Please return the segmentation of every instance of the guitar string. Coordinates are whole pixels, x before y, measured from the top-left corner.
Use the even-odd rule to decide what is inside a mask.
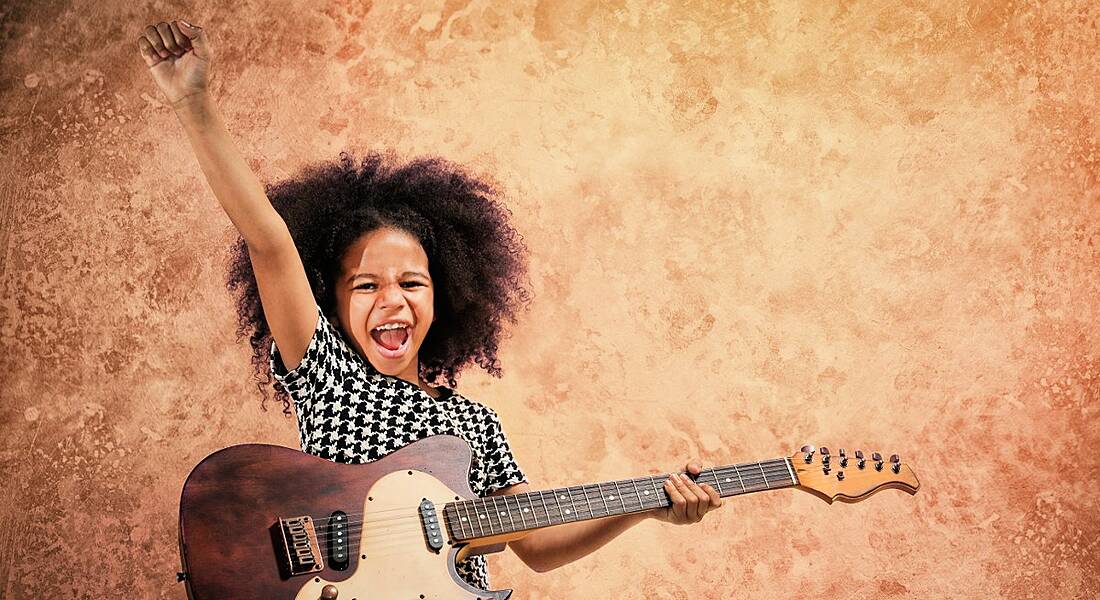
[[[380,543],[380,539],[396,536],[405,536],[414,534],[418,537],[424,534],[420,523],[407,522],[412,519],[419,520],[418,516],[402,517],[406,522],[390,524],[385,531],[377,531],[378,526],[369,531],[364,530],[359,540],[360,550],[364,543],[368,544],[373,556],[378,554],[374,551],[387,545]],[[591,511],[585,515],[577,511],[575,520],[585,520],[593,518],[603,518],[611,515],[599,515],[596,511]],[[631,509],[630,512],[637,512],[651,510],[660,506],[654,506],[650,507],[640,503],[637,509]],[[510,532],[491,532],[487,534],[483,531],[481,537],[488,535],[497,535]],[[399,538],[390,539],[389,544],[395,544]],[[761,491],[769,488],[762,487],[757,490],[745,490],[748,491]],[[536,527],[552,525],[548,522],[547,525],[536,525]],[[323,537],[317,542],[328,540]],[[401,542],[395,545],[407,544],[407,542]],[[574,521],[565,520],[561,524]],[[563,514],[559,512],[560,517],[565,518]],[[515,529],[512,531],[522,531],[522,529]],[[470,538],[454,538],[460,540]],[[575,496],[578,500],[581,496]],[[267,544],[260,544],[261,547]]]
[[[666,476],[660,475],[644,478],[564,488],[559,488],[557,492],[567,492],[571,506],[577,502],[588,503],[586,491],[600,491],[600,486],[617,488],[613,491],[619,494],[618,498],[629,498],[633,495],[637,494],[637,490],[628,489],[639,484],[652,486],[658,480],[662,482],[661,491]],[[536,497],[545,503],[545,495],[553,489],[506,496],[494,496],[502,499],[507,497],[518,503],[524,501],[531,505]],[[488,504],[485,500],[491,497],[462,501],[449,502],[443,506],[453,504],[467,510],[477,503]],[[766,470],[774,477],[769,480],[776,480],[775,475],[780,474],[786,475],[783,479],[789,480],[789,473],[785,473],[785,465],[767,465]],[[363,512],[344,513],[347,518],[344,525],[349,527],[363,523],[354,517],[363,517]],[[370,511],[371,515],[399,511],[405,514],[418,508],[402,507],[391,509],[382,509],[378,511]],[[709,475],[718,475],[720,471],[716,470],[712,473],[701,474],[698,479],[698,483],[706,483],[714,487],[720,476],[715,478],[715,484],[709,480]],[[765,479],[758,475],[746,475],[741,478],[751,480],[750,485],[762,485]],[[327,526],[327,522],[338,517],[313,517],[314,525]],[[419,515],[414,514],[407,516],[387,517],[370,519],[373,523],[393,518],[419,518]],[[629,486],[625,492],[621,489],[625,485]],[[512,508],[506,506],[506,512],[511,512]],[[554,500],[561,500],[556,496]],[[592,490],[586,488],[597,488]]]
[[[459,522],[454,519],[458,511],[450,511],[444,514],[444,520],[448,530],[440,530],[453,539],[464,539],[531,529],[576,521],[610,517],[624,512],[601,512],[599,506],[594,504],[588,509],[578,508],[577,512],[566,514],[559,505],[551,512],[549,519],[535,519],[536,513],[532,511],[529,523],[515,511],[524,506],[509,507],[503,515],[493,515],[489,518],[490,513],[479,514],[486,522],[474,521]],[[387,519],[392,523],[380,524],[371,519],[364,524],[356,524],[348,527],[344,532],[350,540],[355,534],[372,535],[394,529],[403,525],[411,526],[411,530],[423,533],[423,525],[418,514]],[[615,504],[627,504],[626,513],[646,511],[669,506],[668,500],[664,500],[654,505],[643,500],[632,500]],[[768,490],[768,487],[759,482],[747,484],[745,493]],[[326,542],[339,534],[323,531],[316,534],[317,542]],[[511,527],[498,526],[496,522],[503,524],[506,517]],[[528,505],[533,511],[537,511],[537,505]],[[467,531],[476,535],[466,535]],[[556,519],[561,523],[552,523]],[[580,496],[573,497],[580,501]]]
[[[449,530],[459,539],[466,539],[515,531],[596,518],[612,516],[608,506],[601,512],[599,505],[575,494],[570,494],[569,500],[578,500],[582,502],[575,512],[567,512],[566,501],[559,498],[553,498],[553,510],[550,510],[550,502],[543,505],[545,524],[540,523],[537,517],[538,505],[532,497],[528,504],[532,511],[532,520],[536,524],[532,527],[526,526],[516,527],[514,517],[509,520],[511,527],[503,526],[503,519],[497,519],[499,526],[491,519],[477,513],[485,522],[469,520],[469,511],[467,521],[461,521],[461,516],[457,508],[449,514],[445,513]],[[620,505],[627,504],[626,512],[646,511],[669,506],[671,501],[666,492],[652,498],[658,502],[651,503],[643,496],[621,496],[616,500],[609,501]],[[731,495],[765,490],[769,489],[761,476],[750,480],[743,490]],[[771,475],[779,475],[782,471],[773,469]],[[567,506],[574,507],[577,502],[570,502]],[[459,517],[459,521],[455,521],[455,516]],[[561,523],[553,523],[556,519]],[[663,485],[660,491],[664,492]]]
[[[615,492],[619,493],[619,503],[631,498],[631,496],[637,494],[637,490],[627,489],[624,493],[621,487],[625,484],[633,486],[646,480],[651,487],[659,479],[662,483],[661,491],[663,491],[663,481],[668,478],[662,475],[645,478],[615,482],[605,483],[601,486],[611,487],[613,483],[617,486]],[[570,501],[571,507],[580,501],[583,506],[590,503],[587,498],[586,491],[600,491],[598,483],[589,485],[558,489],[559,492],[568,492],[568,496],[564,499]],[[534,501],[536,497],[545,504],[546,494],[552,490],[545,490],[540,492],[531,492],[506,496],[494,496],[501,499],[510,498],[516,503],[525,502],[530,506],[534,506]],[[377,518],[368,519],[372,522],[379,522],[391,519],[400,519],[407,518],[420,519],[418,514],[407,515],[411,511],[416,511],[416,508],[401,507],[403,508],[385,509],[370,512],[371,515],[399,511],[406,514],[402,516]],[[790,480],[784,465],[767,465],[766,470],[772,477],[767,480],[782,483],[776,475],[785,475],[780,479]],[[479,501],[482,505],[488,504],[485,500],[490,497],[463,501],[449,502],[443,506],[452,505],[464,509],[468,512],[471,507],[476,509],[476,505]],[[767,489],[765,478],[758,474],[754,475],[746,474],[741,478],[750,482],[746,487],[763,485],[763,489]],[[348,518],[344,525],[349,528],[364,523],[354,517],[361,517],[363,513],[344,513]],[[325,518],[314,518],[315,527],[318,523],[322,527],[326,526],[325,522],[337,517],[329,517]],[[699,483],[706,483],[714,487],[715,483],[711,483],[702,473],[699,478]],[[456,522],[448,517],[447,524],[451,525]],[[506,506],[505,512],[509,513],[514,509]],[[582,489],[595,487],[598,489],[592,490]],[[562,499],[558,497],[554,497],[555,502]],[[718,469],[712,474],[719,474]],[[588,514],[596,514],[593,510]],[[643,486],[648,484],[642,482]],[[746,489],[745,491],[755,491]]]
[[[486,535],[494,535],[518,530],[529,529],[531,527],[524,527],[516,528],[514,518],[510,519],[511,527],[503,527],[503,519],[496,519],[501,525],[500,532],[494,530],[499,528],[493,524],[492,519],[486,519],[489,531],[485,532],[486,527],[477,521],[465,521],[461,523],[477,523],[477,527],[480,531],[480,535],[465,536],[465,530],[469,529],[473,533],[473,525],[467,525],[457,524],[453,517],[445,512],[445,516],[449,529],[456,534],[458,539],[469,539],[469,537],[482,537]],[[578,511],[570,513],[577,516],[571,520],[561,506],[565,501],[558,502],[561,498],[555,498],[555,511],[562,520],[562,524],[579,520],[585,520],[593,518],[600,518],[611,516],[609,513],[599,514],[597,504],[595,510],[591,509],[594,503],[589,502],[587,496],[578,496],[571,490],[568,498],[570,507],[576,506],[574,500],[581,502],[582,509],[586,503],[591,508],[586,512]],[[763,491],[769,489],[778,489],[768,485],[766,481],[773,481],[777,484],[783,483],[779,477],[769,478],[757,475],[757,476],[743,478],[751,482],[742,490],[729,496],[756,491]],[[661,502],[653,506],[647,506],[642,497],[636,496],[643,501],[636,509],[631,509],[627,512],[634,512],[669,506],[670,500],[666,493],[654,499],[661,498]],[[785,466],[785,460],[783,465],[769,465],[768,471],[772,476],[784,475],[787,482],[791,481]],[[534,511],[538,508],[532,501],[528,504]],[[555,524],[548,521],[546,525],[536,524],[534,528]],[[468,510],[471,501],[462,503]],[[782,487],[788,487],[795,484],[786,482]],[[520,495],[500,496],[500,498],[521,496]],[[455,510],[451,512],[458,516],[457,505]],[[620,503],[624,502],[623,498],[628,496],[620,496]],[[649,478],[653,484],[653,479],[660,479],[659,475],[655,478]],[[533,496],[528,499],[533,501]],[[710,483],[708,480],[702,483]],[[540,498],[545,502],[546,498]],[[506,511],[512,511],[509,507]],[[756,489],[748,489],[754,487]],[[664,491],[662,486],[661,491]]]
[[[502,499],[507,497],[511,498],[516,502],[516,507],[506,506],[503,515],[495,515],[498,523],[503,523],[503,518],[508,517],[512,527],[507,528],[499,527],[492,525],[492,520],[485,517],[489,525],[490,535],[497,533],[494,529],[501,529],[502,534],[505,528],[513,531],[536,528],[550,525],[549,520],[546,525],[540,524],[537,515],[538,506],[534,502],[536,495],[540,492],[533,492],[528,498],[520,499],[524,494],[505,496],[495,496]],[[579,486],[574,488],[566,488],[569,493],[567,499],[571,501],[570,506],[575,506],[577,501],[581,503],[581,508],[572,514],[577,518],[570,519],[560,505],[555,506],[555,512],[562,523],[571,522],[581,519],[602,518],[613,515],[610,511],[600,514],[599,505],[589,501],[587,496]],[[400,510],[406,515],[379,519],[371,518],[364,522],[349,520],[346,524],[345,532],[349,534],[361,531],[365,531],[370,528],[387,527],[380,522],[387,521],[418,521],[412,529],[423,530],[420,526],[420,516],[416,514],[407,514],[409,511],[415,512],[415,508],[403,508],[399,509],[385,509],[385,513]],[[467,509],[478,500],[470,500],[463,502],[450,502],[443,506],[455,505],[455,511],[444,511],[444,521],[448,528],[460,538],[468,528],[472,533],[475,526],[484,533],[486,527],[477,521],[465,521],[455,520],[454,516],[458,516],[458,505],[463,505]],[[611,501],[617,504],[623,504],[629,501],[630,505],[626,512],[635,512],[669,506],[668,502],[664,500],[650,507],[640,495],[635,498],[630,497],[635,491],[627,490],[625,494],[621,493],[619,497]],[[785,465],[768,465],[764,470],[774,477],[767,479],[778,483],[784,483],[784,487],[791,486],[789,476]],[[770,489],[761,475],[742,478],[747,481],[744,490],[732,495]],[[524,501],[533,512],[530,519],[536,524],[532,527],[526,527],[526,521],[521,514],[513,511],[525,508],[519,504]],[[634,480],[624,480],[628,483],[637,482],[647,479],[651,485],[657,480],[662,480],[662,493],[664,476],[655,476],[648,478],[641,478]],[[335,533],[328,531],[323,531],[315,534],[319,541],[328,541]],[[523,526],[515,528],[516,517],[519,517],[520,522]],[[565,503],[560,498],[554,497],[555,503]],[[780,480],[779,475],[785,475],[786,483]],[[605,483],[601,485],[608,488],[611,483]],[[586,503],[590,506],[587,510],[583,510]],[[545,496],[538,498],[545,503]],[[592,487],[598,484],[591,484],[583,487]],[[663,494],[660,498],[668,498],[667,494]],[[702,473],[698,479],[705,479]],[[708,481],[700,481],[700,483],[711,483]],[[487,515],[492,514],[488,511],[484,512]],[[637,502],[638,506],[632,506]],[[464,523],[472,523],[465,526]],[[716,469],[715,473],[721,471]],[[615,514],[622,514],[621,511]],[[567,491],[559,489],[558,491]]]
[[[760,463],[748,463],[744,465],[733,465],[726,467],[706,469],[696,477],[697,483],[711,483],[707,481],[699,481],[707,477],[721,472],[723,476],[735,473],[741,466],[754,467],[759,464],[764,466],[770,471],[785,472],[786,459],[775,459],[770,461],[764,461]],[[590,484],[586,484],[564,488],[557,488],[558,491],[569,490],[574,493],[582,488],[590,488],[602,485],[607,486],[629,486],[644,480],[651,483],[656,479],[664,480],[669,478],[668,474]],[[312,517],[315,524],[327,524],[325,523],[338,517]],[[371,511],[371,514],[379,514],[384,512],[403,511],[410,509],[402,507],[391,509],[383,509],[376,511]],[[456,503],[473,502],[486,499],[494,496],[487,496],[481,498],[452,501]],[[743,478],[755,477],[759,479],[760,475],[754,475],[753,472],[742,474]],[[362,512],[345,512],[346,516],[362,516]],[[510,496],[521,496],[525,494],[538,494],[540,491],[522,493]],[[541,490],[542,494],[555,490]],[[785,479],[791,479],[788,474]],[[500,499],[504,496],[495,496]]]

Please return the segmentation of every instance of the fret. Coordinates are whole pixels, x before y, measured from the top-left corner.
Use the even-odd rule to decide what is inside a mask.
[[[458,508],[458,503],[453,503],[449,506],[453,508],[454,520],[448,520],[449,524],[452,524],[452,534],[453,532],[453,525],[457,524],[458,530],[457,538],[467,538],[466,532],[463,526],[463,519]],[[447,505],[444,508],[445,515],[447,511]]]
[[[572,513],[574,516],[574,520],[577,520],[577,513],[573,499],[572,488],[564,488],[568,496],[568,499],[572,508]]]
[[[598,483],[597,485],[598,491],[599,491],[605,507],[606,516],[610,516],[611,512],[608,503],[607,504],[608,496],[603,491],[602,484]],[[615,494],[611,494],[612,498]]]
[[[533,507],[533,493],[525,493],[524,496],[528,507]],[[540,527],[539,521],[537,515],[537,511],[531,508],[530,512],[535,524],[535,528]]]
[[[486,535],[485,527],[488,526],[488,534],[490,535],[494,534],[492,523],[488,517],[487,504],[484,499],[479,499],[472,503],[482,536]]]
[[[508,505],[507,498],[506,494],[502,499],[505,505],[503,513],[509,518],[510,526],[510,531],[516,531],[516,527],[511,513],[511,510]]]
[[[560,496],[560,490],[552,490],[550,493],[550,497],[558,514],[557,521],[558,524],[565,523],[566,521],[564,512],[561,501],[564,500],[564,496]]]
[[[463,517],[458,507],[461,504],[466,504],[462,502],[455,504],[455,514],[458,519],[460,526],[460,535],[470,538],[474,537],[473,529],[468,517],[469,516]]]
[[[484,519],[489,526],[490,534],[497,534],[503,532],[503,526],[499,525],[499,530],[494,530],[493,517],[495,513],[494,509],[490,505],[491,502],[495,507],[495,499],[491,497],[483,500],[483,505],[482,507]]]
[[[709,471],[714,477],[718,492],[720,496],[724,496],[724,492],[721,485],[721,478],[714,468]]]
[[[792,467],[788,458],[783,458],[784,465],[787,469],[790,476],[791,485],[796,485],[795,476]]]
[[[452,538],[461,537],[461,530],[456,537],[455,533],[455,520],[447,510],[452,507],[449,503],[443,506],[443,519],[441,527],[441,530],[445,530]]]
[[[527,518],[524,514],[524,506],[519,506],[519,500],[516,496],[516,494],[511,494],[511,498],[516,501],[516,510],[519,511],[519,519],[520,523],[524,524],[525,531],[527,527]]]
[[[490,514],[489,521],[491,527],[492,521],[492,517],[496,517],[498,521],[500,529],[499,533],[503,533],[504,531],[503,521],[500,517],[499,512],[496,501],[496,497],[491,496],[487,499],[492,502],[492,508],[489,512]]]
[[[757,462],[756,464],[761,473],[763,477],[766,488],[770,489],[770,485],[768,481],[767,477],[762,467],[761,463]]]
[[[584,497],[584,501],[588,511],[588,516],[592,518],[592,510],[591,503],[584,485],[583,484],[580,488]]]
[[[452,517],[448,510],[454,505],[449,504],[443,505],[443,521],[445,525],[446,532],[450,534],[452,539],[463,536],[460,529],[456,536],[455,531],[456,526],[455,522],[457,519]],[[442,525],[440,529],[445,529]]]
[[[470,502],[465,501],[460,504],[465,508],[466,514],[466,519],[470,526],[471,534],[475,534],[474,525],[476,524],[478,527],[478,531],[481,531],[480,523],[475,523],[473,519],[470,516]],[[479,533],[478,536],[484,535]]]
[[[651,477],[650,482],[653,487],[654,495],[655,495],[654,500],[657,501],[661,499],[660,494],[656,485],[655,479]],[[658,505],[663,504],[661,501]],[[648,495],[648,490],[646,492]]]
[[[621,489],[619,489],[620,482],[616,481],[614,485],[615,485],[615,491],[618,496],[623,507],[623,513],[630,512],[627,507],[624,496]]]
[[[741,476],[739,469],[736,465],[732,466],[737,476],[742,489],[742,493],[746,493],[747,489]]]
[[[554,490],[548,491],[549,498],[553,504],[555,509],[557,512],[557,516],[555,524],[560,524],[565,522],[564,516],[558,494],[559,492]]]
[[[631,479],[630,482],[632,484],[640,506],[640,508],[644,508],[644,502],[641,493],[638,488],[636,479]]]
[[[542,501],[543,507],[547,517],[547,524],[550,525],[554,524],[546,503],[545,499],[544,492],[540,491],[539,496]]]

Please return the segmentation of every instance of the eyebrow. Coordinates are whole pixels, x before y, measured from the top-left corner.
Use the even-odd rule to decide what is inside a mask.
[[[379,278],[379,276],[373,273],[355,273],[346,280],[349,284],[360,278]],[[400,274],[401,278],[412,276],[420,277],[426,279],[430,279],[427,275],[418,271],[406,271]]]

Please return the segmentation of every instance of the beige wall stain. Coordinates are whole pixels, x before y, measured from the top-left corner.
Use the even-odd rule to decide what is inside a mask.
[[[424,1],[245,4],[197,2],[189,14],[160,13],[125,2],[20,3],[0,11],[0,567],[2,598],[186,597],[178,584],[177,511],[181,483],[199,459],[226,445],[259,441],[296,446],[295,424],[276,411],[260,412],[245,345],[237,343],[223,264],[233,233],[205,183],[175,118],[144,71],[135,40],[146,24],[182,16],[207,28],[219,57],[212,89],[242,150],[261,179],[272,182],[347,148],[442,155],[499,181],[530,250],[535,301],[505,346],[501,381],[470,371],[458,389],[498,410],[522,465],[536,489],[667,471],[695,457],[711,465],[787,455],[803,443],[901,453],[923,482],[916,497],[888,491],[859,504],[829,506],[804,493],[786,491],[735,498],[695,527],[642,524],[589,557],[544,575],[531,572],[511,553],[490,559],[493,581],[521,598],[940,598],[945,597],[1082,598],[1100,595],[1100,515],[1089,478],[1098,468],[1100,389],[1100,199],[1096,3],[933,3]]]

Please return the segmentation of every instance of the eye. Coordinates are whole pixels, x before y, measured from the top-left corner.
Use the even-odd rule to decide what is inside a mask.
[[[352,288],[357,290],[359,289],[363,289],[369,287],[374,288],[372,287],[376,284],[370,283],[363,283]]]
[[[419,282],[415,281],[408,281],[410,282],[405,282],[401,284],[404,286],[410,287],[415,286],[422,286],[423,284]]]

